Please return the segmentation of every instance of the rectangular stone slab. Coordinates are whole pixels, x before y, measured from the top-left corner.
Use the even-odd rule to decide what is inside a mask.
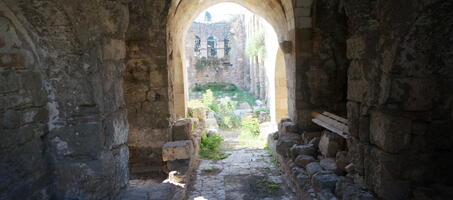
[[[169,161],[185,159],[190,159],[192,154],[193,154],[193,144],[191,140],[180,140],[182,141],[169,142],[164,145],[162,151],[163,161]]]

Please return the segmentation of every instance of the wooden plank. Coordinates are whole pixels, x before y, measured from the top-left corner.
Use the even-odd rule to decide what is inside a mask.
[[[335,120],[324,115],[319,115],[314,119],[317,119],[322,121],[344,132],[348,132],[348,126],[345,124],[341,122]]]
[[[312,119],[313,122],[333,132],[337,134],[346,139],[347,139],[351,136],[345,135],[343,131],[336,128],[318,119]]]
[[[326,111],[325,110],[322,114],[334,119],[343,123],[348,124],[348,120],[339,116],[336,115],[328,112]]]

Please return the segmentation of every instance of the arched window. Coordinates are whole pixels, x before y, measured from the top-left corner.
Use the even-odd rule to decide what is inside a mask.
[[[194,51],[195,53],[199,53],[200,51],[201,44],[201,40],[199,36],[195,36],[194,47]]]
[[[228,37],[227,36],[224,40],[224,46],[225,56],[228,56],[230,53],[231,48],[230,45],[230,41]]]
[[[217,56],[216,41],[216,39],[212,36],[211,36],[207,38],[207,53],[209,57],[212,57]]]

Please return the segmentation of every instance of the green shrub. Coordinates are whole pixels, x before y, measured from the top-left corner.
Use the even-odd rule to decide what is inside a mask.
[[[200,156],[203,158],[215,160],[219,160],[224,159],[228,157],[228,154],[224,153],[221,148],[220,146],[223,139],[221,136],[207,136],[206,134],[202,134],[201,136],[200,151]]]
[[[260,132],[259,125],[259,120],[256,118],[252,116],[246,116],[242,121],[241,126],[241,130],[245,133],[252,136],[256,137],[259,136]]]
[[[259,32],[251,37],[248,41],[246,45],[246,55],[249,57],[254,57],[260,55],[260,56],[264,56],[266,52],[265,43],[265,36],[264,32]]]

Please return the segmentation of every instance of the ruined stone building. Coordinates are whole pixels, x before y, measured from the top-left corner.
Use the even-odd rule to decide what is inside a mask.
[[[225,0],[0,0],[0,199],[117,199],[126,191],[129,178],[165,172],[169,165],[162,155],[162,149],[165,144],[179,139],[175,135],[175,119],[186,117],[187,76],[184,72],[183,39],[195,17],[208,7]],[[351,181],[342,185],[335,179],[326,180],[322,172],[306,175],[306,169],[293,170],[298,173],[292,184],[300,189],[301,199],[311,199],[304,192],[304,188],[329,186],[327,190],[314,190],[318,198],[361,199],[363,190],[369,192],[367,197],[387,200],[408,199],[451,199],[453,172],[453,38],[453,0],[228,0],[242,5],[268,21],[277,33],[280,55],[286,82],[288,118],[282,121],[292,126],[281,126],[278,140],[293,145],[305,144],[310,134],[326,130],[313,122],[313,113],[327,111],[348,120],[338,120],[346,124],[344,149],[353,167],[346,172]],[[282,147],[278,149],[281,157],[291,160],[288,150]],[[325,135],[327,141],[338,136],[330,133]],[[288,169],[295,169],[294,165],[288,164]]]
[[[185,51],[186,67],[188,75],[189,90],[193,88],[197,85],[202,85],[211,82],[226,82],[235,84],[238,88],[249,89],[248,72],[248,63],[244,53],[246,42],[243,20],[243,16],[239,15],[230,21],[212,22],[194,22],[188,30],[185,40]]]

